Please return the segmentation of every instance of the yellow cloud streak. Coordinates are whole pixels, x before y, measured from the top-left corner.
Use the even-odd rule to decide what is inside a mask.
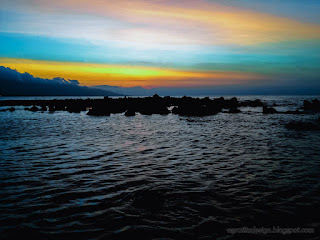
[[[202,39],[204,43],[206,40],[208,44],[222,44],[227,43],[245,45],[257,44],[267,42],[272,42],[289,40],[312,39],[320,39],[320,25],[300,22],[292,19],[267,14],[248,11],[226,7],[215,7],[208,5],[205,10],[201,9],[163,7],[156,10],[150,10],[145,8],[133,9],[132,11],[138,16],[143,16],[147,19],[159,19],[165,19],[180,20],[185,22],[181,26],[185,24],[192,23],[207,30],[207,34],[206,39]]]
[[[47,78],[62,77],[66,79],[74,79],[79,81],[81,85],[91,86],[98,85],[113,85],[126,87],[139,86],[147,87],[166,86],[195,86],[235,84],[248,82],[254,80],[264,79],[264,76],[259,74],[218,71],[206,72],[187,71],[154,67],[134,66],[106,64],[60,62],[7,58],[0,58],[0,65],[14,69],[22,73],[27,72],[36,77]]]
[[[185,4],[173,4],[169,1],[164,1],[155,3],[151,1],[139,0],[120,0],[116,1],[86,0],[59,0],[53,1],[43,0],[38,2],[49,9],[55,8],[91,14],[120,19],[132,23],[143,25],[143,27],[136,29],[137,34],[132,34],[132,28],[119,29],[119,37],[116,29],[114,37],[122,40],[137,41],[147,41],[157,43],[170,43],[171,38],[173,43],[181,43],[222,44],[232,44],[249,45],[267,42],[307,39],[320,39],[320,25],[316,24],[304,23],[296,20],[258,12],[249,11],[239,8],[230,7],[211,2],[211,3],[201,0],[190,0]],[[141,32],[144,33],[149,32],[150,38],[147,33],[143,37],[139,37]],[[156,30],[161,34],[156,34],[151,30]]]

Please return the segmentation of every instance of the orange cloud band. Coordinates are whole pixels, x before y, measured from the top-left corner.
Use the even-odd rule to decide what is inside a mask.
[[[7,58],[0,58],[0,65],[14,69],[22,73],[27,72],[36,77],[47,78],[62,77],[66,79],[74,79],[79,81],[81,85],[91,86],[100,85],[111,85],[127,87],[137,86],[148,87],[158,87],[162,86],[175,87],[181,86],[185,87],[192,86],[204,86],[221,85],[245,83],[250,81],[266,79],[264,75],[249,73],[238,72],[216,71],[205,72],[193,71],[187,71],[175,69],[151,67],[122,65],[85,63],[60,62]]]

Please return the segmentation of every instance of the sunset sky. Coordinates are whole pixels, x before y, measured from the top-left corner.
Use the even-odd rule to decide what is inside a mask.
[[[47,78],[62,77],[66,79],[76,79],[83,85],[89,86],[100,85],[158,87],[163,86],[208,86],[252,83],[257,84],[297,83],[311,85],[320,82],[320,0],[271,0],[267,1],[251,0],[119,0],[1,0],[0,11],[0,66],[9,67],[23,73],[27,72],[37,77]]]

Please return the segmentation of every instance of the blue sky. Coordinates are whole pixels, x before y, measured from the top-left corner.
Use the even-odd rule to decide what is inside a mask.
[[[141,69],[141,78],[146,86],[165,86],[176,85],[179,79],[179,85],[184,86],[184,78],[186,84],[193,80],[192,86],[203,83],[203,78],[208,78],[205,82],[213,85],[229,84],[228,77],[233,78],[235,73],[244,74],[240,80],[233,79],[234,84],[245,82],[243,78],[248,77],[248,81],[272,82],[291,79],[302,84],[309,82],[317,83],[319,79],[320,47],[320,2],[313,0],[300,1],[296,0],[272,1],[237,0],[221,1],[198,0],[172,1],[165,0],[153,2],[142,0],[99,1],[95,0],[58,0],[53,2],[48,0],[3,0],[0,9],[0,65],[14,68],[21,72],[26,71],[39,77],[68,77],[69,68],[58,73],[51,70],[50,62],[58,62],[73,65],[81,64],[73,69],[85,69],[82,64],[89,64],[93,68],[105,67],[106,71],[88,71],[95,72],[94,78],[105,80],[105,84],[118,85],[111,77],[121,78],[121,84],[130,86],[138,83],[137,79],[133,81],[129,74],[132,67]],[[111,69],[115,65],[124,69],[124,74],[115,76],[108,72],[109,64]],[[80,83],[84,85],[96,84],[75,72],[72,76],[77,76]],[[157,78],[145,74],[150,67],[161,70]],[[169,74],[171,70],[175,71],[171,84]],[[167,79],[162,81],[164,72]]]

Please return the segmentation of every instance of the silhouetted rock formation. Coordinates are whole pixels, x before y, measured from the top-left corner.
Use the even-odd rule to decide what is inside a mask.
[[[98,116],[110,116],[110,112],[107,107],[107,105],[101,104],[97,105],[96,105],[92,107],[93,108],[89,110],[87,114],[87,115]]]
[[[41,107],[41,111],[47,111],[47,106],[43,105]]]
[[[80,104],[71,103],[66,106],[66,111],[70,112],[71,113],[80,113],[82,111],[86,111],[86,107],[85,106]]]
[[[176,107],[172,110],[173,115],[174,114],[177,114],[181,116],[207,116],[216,114],[220,112],[221,112],[222,108],[218,106],[210,105],[190,104],[183,104]]]
[[[226,100],[224,98],[220,98],[214,99],[212,100],[207,97],[202,99],[196,98],[187,97],[183,97],[177,101],[172,105],[177,106],[172,109],[172,114],[177,114],[181,116],[205,116],[214,115],[222,111],[222,107],[223,108],[237,107],[237,101],[236,99]]]
[[[164,105],[160,103],[156,104],[158,103],[152,102],[154,103],[147,103],[139,107],[141,108],[137,111],[144,115],[160,114],[163,115],[169,114],[170,112],[165,105]]]
[[[294,110],[296,111],[290,111],[282,112],[285,114],[302,114],[306,113],[298,110]]]
[[[279,112],[275,109],[270,107],[263,106],[263,113],[266,114],[272,114],[277,113]]]
[[[148,115],[157,114],[165,115],[170,113],[170,111],[168,110],[166,102],[160,97],[156,94],[154,96],[150,98],[151,97],[139,99],[140,100],[130,107],[128,108],[131,109],[136,109],[136,111],[144,115]]]
[[[259,107],[263,106],[263,114],[303,114],[320,112],[319,105],[320,101],[316,99],[312,101],[304,101],[303,111],[298,109],[294,111],[279,112],[274,108],[265,106],[261,100],[257,99],[252,101],[250,100],[239,102],[237,98],[225,99],[223,97],[212,99],[208,97],[203,98],[181,97],[183,98],[169,97],[161,97],[155,94],[153,97],[135,98],[112,98],[106,97],[103,99],[75,99],[53,100],[8,100],[0,101],[0,106],[34,106],[25,110],[36,111],[45,111],[49,110],[50,112],[59,111],[68,111],[71,113],[79,113],[88,109],[90,109],[87,115],[104,116],[109,116],[110,114],[121,113],[125,113],[124,116],[134,116],[137,112],[144,115],[161,114],[165,115],[171,112],[167,109],[173,106],[172,113],[182,116],[207,116],[216,114],[227,108],[226,113],[237,113],[241,112],[239,108],[242,107]]]
[[[63,102],[59,102],[61,101],[54,100],[53,105],[55,111],[65,111],[66,107],[66,104]]]
[[[153,97],[137,98],[117,98],[117,99],[105,97],[104,99],[76,99],[54,100],[10,100],[0,101],[0,106],[15,106],[17,105],[28,106],[32,105],[37,106],[41,106],[41,111],[45,111],[49,110],[50,112],[59,111],[79,112],[84,111],[88,108],[91,108],[88,115],[108,115],[111,113],[120,113],[128,111],[128,113],[137,112],[147,115],[156,114],[167,114],[171,112],[167,109],[170,107],[175,106],[173,113],[181,115],[192,116],[203,116],[215,114],[222,111],[222,109],[231,109],[231,112],[240,112],[234,109],[238,109],[243,104],[235,98],[229,99],[220,98],[212,99],[208,97],[202,99],[198,98],[184,97],[180,98],[170,97],[162,97],[155,95]],[[256,106],[260,105],[259,101],[255,100],[252,104],[251,101],[246,101],[244,105],[249,105]],[[36,108],[32,108],[32,110],[36,110]]]
[[[240,105],[238,106],[243,107],[261,107],[263,106],[263,102],[259,99],[255,99],[257,100],[247,100],[238,104]]]
[[[224,100],[224,106],[222,107],[227,108],[231,109],[229,108],[234,108],[238,107],[238,103],[239,105],[237,98],[234,97],[229,100]]]
[[[309,101],[305,100],[304,103],[303,107],[304,111],[309,112],[316,112],[316,113],[320,112],[320,101],[317,99],[313,99],[315,100]]]
[[[34,105],[29,109],[29,111],[33,111],[34,112],[39,110],[39,108]]]
[[[320,125],[315,123],[309,122],[296,121],[292,121],[287,124],[286,127],[287,128],[291,130],[306,131],[320,131]]]
[[[53,105],[49,105],[49,110],[50,112],[54,112],[55,110],[55,106]]]
[[[228,112],[229,113],[239,113],[242,111],[240,109],[236,108],[230,108]]]
[[[125,113],[125,116],[135,116],[136,115],[135,111],[131,110],[127,110]]]

